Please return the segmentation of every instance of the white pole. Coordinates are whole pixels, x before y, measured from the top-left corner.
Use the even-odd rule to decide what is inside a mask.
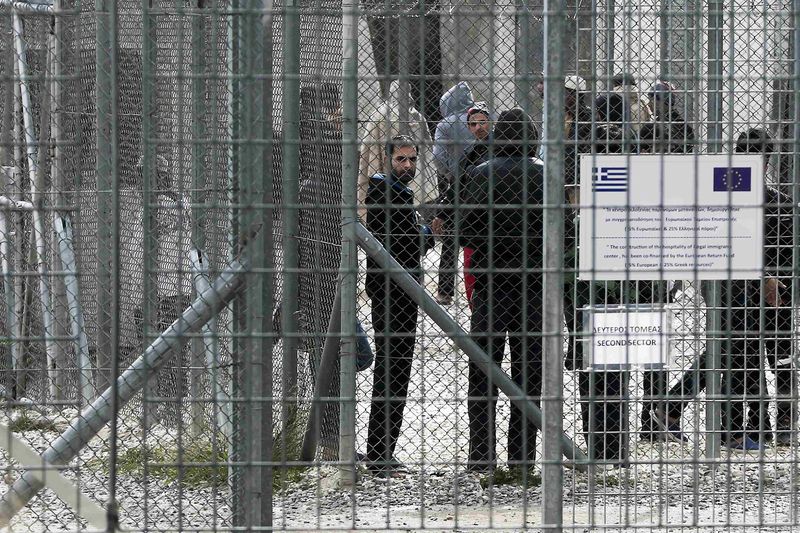
[[[2,275],[6,299],[7,321],[7,327],[11,337],[10,341],[10,345],[12,368],[12,373],[20,367],[21,359],[17,334],[18,327],[17,318],[14,305],[14,293],[12,269],[12,264],[10,256],[10,235],[9,235],[5,210],[0,210],[0,268],[2,268]]]
[[[64,283],[72,336],[74,340],[79,370],[79,382],[82,405],[87,405],[95,396],[95,392],[91,361],[90,359],[88,338],[85,331],[84,317],[79,297],[79,283],[76,274],[77,269],[73,246],[72,231],[70,219],[65,216],[57,216],[54,222],[58,243],[59,253],[64,271]]]
[[[51,399],[55,398],[57,393],[55,379],[54,356],[55,346],[52,333],[54,324],[51,305],[50,290],[47,279],[48,273],[45,261],[46,257],[47,242],[42,210],[43,199],[42,192],[42,177],[38,171],[37,151],[38,145],[35,136],[30,94],[28,82],[26,55],[26,48],[23,38],[23,28],[21,19],[15,11],[12,15],[15,51],[17,57],[20,91],[22,102],[23,120],[29,177],[31,184],[31,200],[34,205],[33,216],[33,222],[36,245],[36,260],[39,277],[39,285],[47,363],[47,372],[48,386]]]
[[[229,442],[232,435],[230,405],[230,399],[219,374],[220,361],[219,356],[219,348],[216,335],[216,318],[212,318],[202,329],[202,338],[204,349],[206,366],[211,372],[210,378],[212,390],[211,396],[214,400],[214,409],[217,429]],[[201,250],[192,249],[189,254],[192,273],[197,294],[202,294],[210,288],[208,263]],[[197,397],[192,397],[193,405],[201,405]],[[193,413],[193,420],[197,417]]]

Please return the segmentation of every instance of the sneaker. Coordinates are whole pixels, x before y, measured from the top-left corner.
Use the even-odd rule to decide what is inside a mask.
[[[680,422],[680,418],[673,418],[669,417],[661,406],[659,406],[652,410],[651,414],[653,423],[662,433],[666,440],[679,443],[688,443],[688,438],[681,432]]]
[[[370,473],[376,477],[383,478],[395,478],[402,477],[409,472],[405,465],[396,459],[393,458],[388,461],[375,461],[373,462],[367,461],[366,466]]]
[[[453,301],[452,297],[438,292],[435,298],[436,302],[443,306],[447,306],[452,305]]]
[[[664,432],[651,429],[642,429],[639,433],[639,441],[647,443],[648,442],[652,443],[659,442],[666,442],[669,440],[667,435]]]
[[[474,462],[469,461],[465,470],[469,473],[480,474],[488,474],[492,473],[496,469],[496,465],[486,461]]]
[[[791,430],[780,430],[776,432],[775,445],[779,447],[790,447],[794,445],[796,441]]]
[[[748,437],[744,437],[739,439],[731,439],[722,445],[730,450],[753,451],[759,451],[763,450],[766,446],[762,446],[759,442],[752,439]]]

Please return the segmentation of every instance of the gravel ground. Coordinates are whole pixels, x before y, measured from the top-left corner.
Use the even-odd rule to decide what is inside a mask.
[[[466,359],[428,318],[420,320],[418,348],[404,425],[396,456],[409,466],[410,473],[401,479],[380,480],[363,473],[354,489],[338,489],[336,470],[328,465],[311,469],[274,496],[275,528],[291,530],[401,530],[461,531],[494,529],[505,532],[538,525],[541,519],[542,489],[535,476],[526,491],[520,484],[493,485],[489,479],[464,473],[467,445],[466,410]],[[682,424],[692,440],[686,445],[635,443],[640,402],[639,374],[632,377],[630,395],[631,466],[624,469],[581,473],[565,467],[563,495],[564,522],[580,532],[600,526],[611,532],[636,527],[668,531],[714,525],[727,531],[754,531],[758,523],[771,531],[792,531],[790,524],[797,522],[798,448],[770,450],[762,455],[724,452],[714,468],[704,461],[704,413],[702,397],[687,410]],[[180,531],[224,529],[231,521],[229,490],[191,487],[150,476],[119,474],[116,490],[122,524],[126,529]],[[109,429],[105,428],[63,473],[80,483],[81,490],[100,504],[108,498],[108,474],[103,465],[107,462]],[[52,492],[45,490],[13,520],[11,531],[73,531],[83,524]],[[681,301],[685,309],[675,317],[676,329],[684,335],[676,340],[679,367],[687,365],[702,345],[691,333],[700,317],[691,311],[695,301],[691,292]],[[47,414],[55,428],[23,432],[20,437],[41,452],[76,413],[67,409]],[[578,418],[574,372],[565,372],[565,431],[583,447],[583,439],[576,431]],[[371,372],[358,374],[358,449],[364,450]],[[120,431],[120,452],[142,447],[140,422],[129,409]],[[147,431],[147,444],[176,445],[176,430],[156,426]],[[499,403],[499,460],[505,460],[505,432],[510,404],[505,399]],[[466,329],[469,321],[463,294],[459,294],[450,310]],[[0,423],[21,415],[20,411],[0,411]],[[1,495],[17,473],[12,469],[0,485]],[[0,465],[11,464],[5,451],[0,449]],[[673,379],[681,372],[670,372]]]

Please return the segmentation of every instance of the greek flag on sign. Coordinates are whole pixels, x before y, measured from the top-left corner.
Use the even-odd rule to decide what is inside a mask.
[[[628,190],[628,167],[592,167],[592,187],[594,192],[624,192]]]

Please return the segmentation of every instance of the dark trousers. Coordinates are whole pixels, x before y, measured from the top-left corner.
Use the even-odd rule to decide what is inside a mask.
[[[445,228],[441,238],[442,245],[439,265],[438,292],[441,295],[453,298],[455,291],[455,282],[459,248],[453,231],[452,222],[448,219],[445,223]],[[452,178],[448,175],[439,175],[438,186],[440,195],[445,195],[452,185]]]
[[[590,303],[590,283],[577,280],[574,275],[565,276],[564,310],[569,342],[565,363],[566,369],[579,371],[578,375],[579,401],[582,418],[582,427],[590,456],[595,459],[612,460],[625,460],[627,456],[627,399],[628,381],[626,372],[599,372],[582,370],[585,343],[582,338],[592,338],[584,335],[582,307]],[[622,302],[622,288],[619,284],[599,283],[595,287],[594,301],[609,304],[618,304]]]
[[[414,352],[416,327],[418,311],[417,304],[398,287],[389,281],[384,291],[372,289],[370,296],[372,303],[372,320],[375,336],[375,365],[372,398],[368,429],[367,450],[367,457],[370,462],[376,463],[387,462],[392,459],[402,424]]]
[[[729,312],[723,311],[723,331],[730,331],[731,337],[722,339],[722,394],[728,397],[722,406],[722,429],[728,433],[729,438],[737,438],[748,432],[752,438],[759,438],[759,430],[771,430],[767,411],[769,399],[766,394],[763,372],[765,367],[761,341],[766,349],[766,358],[776,375],[777,405],[777,430],[791,430],[796,418],[794,373],[791,360],[791,308],[765,309],[763,317],[763,329],[760,321],[761,313],[759,309],[732,308]],[[746,410],[749,406],[752,412],[747,416]]]
[[[762,431],[771,431],[768,409],[769,400],[766,396],[766,384],[761,346],[762,337],[766,353],[766,358],[776,377],[777,405],[777,427],[778,431],[792,429],[797,419],[797,408],[793,405],[796,398],[796,386],[791,359],[791,308],[765,309],[763,335],[759,320],[760,309],[731,308],[730,312],[722,310],[723,331],[731,331],[730,337],[721,339],[722,393],[730,398],[723,403],[723,417],[722,428],[733,438],[738,438],[746,431],[751,438],[760,440]],[[686,405],[706,388],[707,355],[703,353],[669,392],[671,400],[667,402],[667,413],[672,418],[678,419]]]
[[[582,426],[590,459],[617,460],[627,458],[627,390],[627,374],[623,372],[607,372],[579,371],[579,386]]]
[[[691,368],[685,371],[678,382],[670,389],[666,409],[668,416],[673,419],[677,419],[681,417],[683,411],[689,402],[693,400],[705,389],[706,385],[707,357],[704,351],[695,361]]]
[[[659,430],[654,426],[653,419],[653,411],[658,404],[663,401],[667,394],[668,376],[667,372],[662,370],[654,370],[650,371],[644,371],[642,375],[643,395],[643,402],[640,421],[641,423],[640,428],[642,432],[650,432]]]
[[[448,227],[441,237],[442,246],[439,266],[438,289],[438,293],[445,296],[453,297],[455,293],[455,284],[458,254],[459,249],[456,239]]]
[[[528,276],[528,289],[523,289],[523,275],[477,274],[473,302],[474,309],[471,319],[471,330],[476,342],[498,366],[502,361],[506,340],[510,343],[511,377],[535,403],[539,404],[542,382],[542,300],[541,283],[532,276]],[[468,410],[470,435],[469,440],[469,465],[493,467],[496,463],[496,425],[495,418],[498,393],[496,386],[478,366],[470,363],[469,370]],[[530,466],[535,458],[537,429],[512,403],[508,437],[509,466],[523,465]]]

